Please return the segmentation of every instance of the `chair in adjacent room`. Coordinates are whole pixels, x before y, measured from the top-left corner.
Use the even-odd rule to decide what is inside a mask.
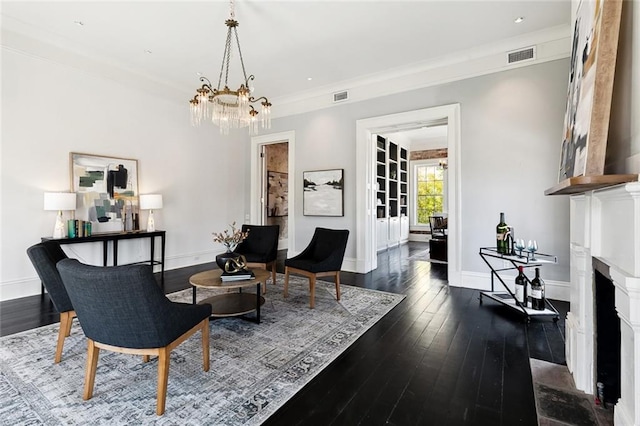
[[[272,282],[275,286],[276,280],[276,265],[279,235],[280,230],[279,225],[254,225],[242,224],[242,232],[248,232],[247,238],[237,246],[234,252],[243,255],[247,262],[247,267],[256,267],[265,269],[271,272]],[[263,286],[263,293],[266,292],[266,280]]]
[[[447,235],[448,221],[446,217],[434,215],[429,217],[431,229],[431,238],[429,242],[430,248],[430,259],[446,262],[448,259],[448,240]]]
[[[204,372],[209,370],[209,320],[212,305],[183,304],[170,301],[158,286],[149,265],[132,265],[109,267],[101,267],[85,265],[74,259],[59,261],[57,267],[68,294],[75,308],[79,322],[88,340],[88,355],[83,394],[84,401],[90,399],[93,393],[99,350],[104,349],[115,352],[142,355],[147,362],[151,355],[158,356],[157,400],[156,413],[161,416],[165,410],[170,357],[171,351],[194,333],[201,330]]]
[[[60,314],[60,323],[54,360],[55,363],[60,363],[65,339],[70,335],[73,319],[76,315],[72,304],[56,267],[57,262],[67,258],[65,253],[57,242],[53,241],[46,241],[46,242],[35,244],[27,249],[27,254],[31,261],[44,287],[47,291],[56,311]]]
[[[284,297],[288,297],[288,288],[289,274],[292,273],[302,275],[309,279],[310,289],[310,308],[314,308],[315,304],[315,290],[316,278],[326,276],[333,276],[335,281],[336,295],[338,300],[340,300],[340,272],[346,248],[349,232],[348,230],[336,230],[324,228],[316,228],[310,244],[297,256],[285,260],[285,272]]]

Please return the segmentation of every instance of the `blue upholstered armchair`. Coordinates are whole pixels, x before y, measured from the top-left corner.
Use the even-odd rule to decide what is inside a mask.
[[[61,260],[68,258],[58,243],[54,241],[48,241],[31,246],[27,250],[27,254],[31,261],[43,285],[46,289],[55,308],[60,313],[60,324],[54,361],[56,363],[60,363],[65,338],[70,335],[73,319],[76,315],[69,297],[67,293],[55,264]]]
[[[144,265],[134,265],[110,267],[100,267],[84,265],[76,260],[68,259],[58,263],[57,267],[77,314],[81,326],[88,340],[88,357],[83,396],[86,401],[92,397],[99,351],[101,348],[116,352],[143,355],[146,361],[152,355],[158,355],[158,385],[156,414],[164,414],[166,398],[170,355],[170,351],[200,329],[202,336],[203,364],[204,371],[209,371],[209,317],[211,313],[211,304],[195,305],[171,302],[162,292],[155,281],[151,267]]]
[[[242,227],[242,232],[248,232],[248,236],[243,242],[238,245],[234,251],[236,253],[242,254],[246,259],[248,267],[257,267],[266,269],[271,271],[272,279],[272,283],[276,284],[276,265],[279,234],[279,225],[250,225],[244,224]],[[262,291],[266,291],[266,284]]]
[[[311,241],[307,248],[297,256],[285,260],[285,274],[284,297],[288,297],[288,282],[290,273],[299,274],[309,278],[310,290],[310,308],[314,308],[315,291],[316,277],[333,276],[335,281],[337,300],[340,300],[340,272],[348,239],[349,230],[336,230],[324,228],[316,228]]]

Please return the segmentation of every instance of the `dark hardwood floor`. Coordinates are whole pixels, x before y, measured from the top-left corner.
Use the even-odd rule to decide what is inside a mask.
[[[410,260],[411,255],[427,248],[426,243],[411,243],[378,254],[378,269],[367,274],[341,273],[342,283],[373,289],[405,294],[407,298],[390,312],[272,416],[265,425],[468,425],[538,425],[528,357],[564,364],[564,324],[568,303],[553,301],[562,318],[556,323],[549,319],[533,320],[527,325],[519,315],[487,299],[480,306],[476,290],[448,287],[446,280],[446,265]],[[28,297],[0,303],[0,335],[6,335],[59,321],[47,295]],[[188,276],[216,266],[212,263],[165,272],[166,292],[189,288]],[[285,253],[280,253],[278,270],[282,272]]]

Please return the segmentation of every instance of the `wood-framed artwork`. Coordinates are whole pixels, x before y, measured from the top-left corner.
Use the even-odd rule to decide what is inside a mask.
[[[268,180],[267,185],[267,217],[280,217],[288,215],[288,174],[286,173],[273,171],[268,171],[267,176]]]
[[[344,216],[344,169],[332,169],[328,170],[307,171],[303,172],[303,215],[308,216]]]
[[[614,79],[622,5],[622,0],[582,0],[578,7],[574,28],[566,109],[558,181],[561,182],[574,176],[603,175]]]
[[[77,195],[76,219],[103,222],[110,220],[121,219],[124,205],[137,206],[138,202],[138,160],[81,153],[70,152],[70,166],[71,188]]]

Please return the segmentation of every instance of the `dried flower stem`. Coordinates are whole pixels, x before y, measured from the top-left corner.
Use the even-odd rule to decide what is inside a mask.
[[[248,237],[248,232],[242,232],[240,228],[236,228],[236,222],[234,221],[230,226],[230,230],[228,229],[223,231],[219,233],[212,233],[213,237],[213,241],[219,243],[223,244],[227,249],[227,251],[233,251],[242,241]]]

